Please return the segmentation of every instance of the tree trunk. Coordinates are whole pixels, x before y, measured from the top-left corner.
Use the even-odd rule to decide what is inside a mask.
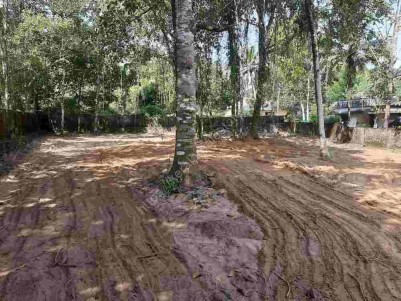
[[[305,122],[306,120],[306,116],[305,107],[303,103],[301,101],[301,107],[302,117],[302,121]]]
[[[386,129],[389,127],[389,123],[390,111],[390,104],[386,104],[385,109],[384,125],[383,127]]]
[[[79,83],[78,99],[77,103],[78,109],[78,117],[77,132],[80,133],[81,129],[81,103],[82,91],[82,87],[83,77]]]
[[[9,84],[8,61],[8,0],[4,0],[1,7],[2,13],[2,44],[0,45],[1,49],[2,69],[3,76],[4,92],[4,97],[3,104],[6,111],[10,108],[9,93]]]
[[[393,65],[395,65],[397,61],[398,47],[398,40],[399,26],[400,16],[399,16],[401,9],[401,1],[399,0],[397,2],[396,10],[394,18],[394,22],[393,26],[394,26],[393,30],[392,45],[392,53],[393,57],[392,61]]]
[[[124,116],[126,115],[127,105],[128,89],[127,78],[126,73],[127,75],[126,65],[124,65],[123,71],[122,73],[121,80],[122,106],[123,123],[122,124],[122,131],[125,132],[125,120]]]
[[[397,2],[396,9],[394,17],[393,31],[393,35],[391,43],[392,61],[392,66],[390,67],[395,67],[398,57],[398,39],[399,29],[400,23],[399,25],[400,17],[401,5],[401,1],[399,0]],[[393,96],[395,93],[396,88],[395,85],[395,81],[396,79],[394,75],[393,75],[391,79],[390,86],[390,92]]]
[[[39,100],[37,96],[36,90],[34,87],[34,93],[33,97],[34,105],[35,118],[36,126],[36,130],[39,131],[41,130],[40,123],[40,107]],[[29,95],[29,92],[27,94]],[[26,90],[29,91],[28,89]],[[28,99],[29,96],[27,98]]]
[[[276,103],[276,116],[278,116],[280,111],[280,102],[281,92],[281,88],[278,88]]]
[[[193,167],[197,165],[195,138],[196,131],[195,128],[195,118],[197,109],[196,102],[196,86],[195,63],[194,35],[193,31],[194,17],[192,7],[192,0],[176,0],[176,36],[177,38],[176,43],[177,91],[177,123],[176,138],[174,162],[169,173],[180,181],[184,180],[189,181],[189,175]]]
[[[204,129],[203,122],[203,114],[204,108],[202,104],[201,103],[199,111],[199,115],[197,119],[197,126],[198,138],[199,140],[203,140],[204,135],[203,134]]]
[[[251,131],[251,135],[253,139],[258,139],[258,127],[260,119],[261,112],[261,108],[264,103],[266,99],[266,85],[268,78],[268,71],[267,67],[268,57],[268,48],[270,41],[270,31],[274,22],[275,14],[275,6],[272,7],[269,15],[269,19],[267,28],[265,22],[266,6],[267,4],[265,0],[259,0],[257,6],[259,40],[258,44],[259,50],[259,64],[257,86],[256,99],[252,118]]]
[[[315,96],[317,105],[319,126],[320,146],[321,157],[325,159],[329,158],[329,154],[327,144],[325,132],[324,115],[323,101],[321,79],[320,61],[320,57],[317,44],[317,40],[315,24],[314,13],[314,8],[312,0],[305,0],[305,9],[307,17],[309,34],[310,38],[312,51],[315,85]]]
[[[354,84],[354,78],[355,80],[357,70],[356,69],[356,63],[354,57],[354,49],[353,51],[354,46],[352,44],[349,49],[346,61],[346,97],[348,101],[348,122],[352,121],[351,120],[352,100],[352,91]]]
[[[310,107],[309,103],[310,99],[310,76],[308,71],[308,76],[307,91],[307,95],[306,112],[306,122],[309,122],[310,120]]]
[[[64,66],[63,70],[61,87],[60,91],[60,95],[61,115],[61,123],[60,128],[61,134],[64,134],[65,116],[65,105],[64,101],[65,93],[65,81],[66,75],[65,68]],[[63,56],[64,46],[64,40],[62,37],[61,44],[62,42],[61,47],[60,60]]]
[[[60,131],[62,135],[64,133],[65,123],[65,109],[64,100],[63,95],[60,103],[61,105],[61,118]]]
[[[96,80],[96,87],[95,102],[94,107],[95,105],[94,120],[93,129],[95,133],[97,133],[99,129],[99,100],[100,92],[101,76],[100,72],[101,73],[103,69],[102,67],[98,72]]]
[[[258,19],[259,43],[259,64],[257,86],[257,91],[253,114],[252,119],[251,130],[251,134],[252,138],[257,139],[259,138],[258,133],[258,124],[260,119],[261,111],[261,107],[265,99],[265,87],[267,79],[267,60],[266,37],[266,30],[264,18],[265,12],[265,1],[258,1],[257,9]]]
[[[246,62],[247,53],[248,45],[249,23],[247,21],[245,28],[245,33],[244,42],[239,38],[239,96],[239,115],[238,134],[241,139],[243,137],[244,115],[244,106],[245,84],[245,77],[241,73],[243,62]],[[235,14],[236,24],[240,24],[239,12],[237,0],[234,0],[235,6]],[[238,27],[238,38],[240,35],[240,30]]]
[[[236,19],[236,6],[234,1],[232,1],[232,5],[230,7],[231,11],[229,19],[230,24],[234,24],[230,28],[228,32],[229,48],[229,54],[230,76],[230,86],[232,101],[232,105],[231,109],[232,117],[231,121],[232,129],[232,137],[236,139],[237,133],[237,123],[238,107],[238,103],[240,99],[241,90],[240,83],[240,69],[239,36],[238,25]]]

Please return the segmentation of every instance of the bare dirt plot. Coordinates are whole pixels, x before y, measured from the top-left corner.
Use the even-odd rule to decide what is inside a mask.
[[[304,299],[321,300],[325,298],[332,300],[401,300],[401,197],[400,180],[401,156],[388,150],[366,149],[336,146],[332,151],[334,158],[332,162],[319,161],[315,141],[306,139],[268,139],[260,142],[233,143],[225,142],[209,145],[202,159],[206,170],[218,186],[225,187],[247,215],[252,216],[259,222],[265,234],[265,243],[261,260],[271,289],[268,293],[269,300]]]
[[[117,140],[110,137],[102,137],[50,138],[26,158],[26,162],[8,176],[1,179],[0,194],[1,222],[0,243],[0,297],[5,300],[121,300],[151,300],[151,293],[166,301],[174,284],[181,281],[188,272],[172,253],[172,243],[169,229],[156,220],[132,195],[122,181],[118,180],[119,173],[103,164],[99,147],[113,146],[124,152],[124,147],[117,147],[139,139],[121,137]],[[144,156],[151,157],[152,147],[146,148],[149,139],[144,144]],[[124,174],[123,164],[117,159],[114,166]],[[183,291],[190,291],[184,286]],[[144,172],[143,177],[150,175]],[[133,179],[127,176],[124,180]]]
[[[256,220],[263,231],[264,237],[242,238],[234,231],[226,232],[237,225],[230,223],[238,219],[235,209],[229,209],[229,214],[211,226],[203,221],[204,214],[215,214],[213,204],[209,208],[192,210],[185,207],[186,217],[164,216],[165,212],[147,205],[148,194],[144,179],[154,178],[171,163],[173,151],[172,136],[163,140],[142,136],[116,136],[50,138],[9,176],[1,179],[0,194],[0,296],[6,300],[56,300],[99,300],[192,300],[223,299],[233,295],[232,300],[394,300],[401,299],[400,248],[401,213],[400,180],[401,155],[389,151],[340,147],[333,148],[334,161],[330,162],[319,161],[315,141],[303,139],[268,139],[260,141],[199,143],[199,155],[202,168],[213,180],[217,188],[224,188],[247,216]],[[228,254],[211,246],[220,244],[228,250],[234,250],[232,242],[258,246],[260,240],[259,260],[263,275],[245,274],[255,268],[252,255],[243,245],[239,246],[246,256],[239,257],[233,251],[230,258],[249,259],[243,268],[236,271],[223,258]],[[193,238],[188,231],[192,231],[202,239],[203,248],[194,249]],[[181,199],[168,199],[167,204],[173,208],[183,208]],[[211,275],[205,275],[205,267],[196,270],[194,264],[203,258]],[[243,280],[247,277],[251,290],[263,288],[257,295],[249,295]],[[175,236],[182,224],[187,229],[182,236]],[[186,243],[194,256],[190,257],[183,247]],[[259,233],[253,225],[250,232]],[[216,268],[210,268],[214,259]],[[199,290],[207,294],[196,295]]]

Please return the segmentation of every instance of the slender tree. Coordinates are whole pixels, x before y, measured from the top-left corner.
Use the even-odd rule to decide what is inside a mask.
[[[228,37],[229,59],[230,70],[231,96],[232,101],[231,104],[232,126],[232,135],[234,139],[237,135],[237,125],[238,106],[241,96],[241,81],[240,77],[241,71],[240,46],[240,32],[237,17],[238,11],[237,13],[238,7],[236,1],[231,1],[230,8],[230,12],[228,16],[230,26],[228,30]]]
[[[260,119],[261,109],[262,105],[266,98],[266,86],[268,78],[268,68],[267,64],[268,60],[268,47],[270,43],[270,32],[274,22],[275,14],[275,4],[270,4],[265,0],[256,1],[256,9],[258,17],[259,44],[259,64],[257,86],[256,100],[253,113],[251,129],[251,135],[254,139],[258,139],[258,124]],[[270,12],[267,27],[266,25],[265,16],[268,11]]]
[[[9,93],[9,60],[8,39],[9,35],[8,20],[8,0],[4,0],[0,2],[0,10],[2,23],[1,26],[1,43],[0,48],[1,48],[0,52],[2,64],[2,70],[4,90],[4,98],[3,103],[5,110],[8,110],[10,106]]]
[[[309,34],[313,61],[314,76],[315,86],[315,95],[317,107],[319,129],[320,143],[320,147],[321,157],[325,159],[329,158],[329,153],[327,144],[325,131],[324,110],[323,105],[322,86],[321,79],[320,60],[320,56],[318,48],[316,26],[315,12],[314,7],[313,0],[304,0],[305,7],[305,11],[307,19],[307,26]]]

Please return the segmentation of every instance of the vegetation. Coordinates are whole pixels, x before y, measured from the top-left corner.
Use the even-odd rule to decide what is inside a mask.
[[[243,116],[253,115],[250,133],[253,138],[258,139],[258,127],[262,106],[271,102],[273,113],[297,105],[302,108],[302,121],[311,121],[311,115],[316,115],[320,126],[322,156],[327,156],[324,132],[324,114],[332,102],[359,96],[377,97],[385,101],[400,94],[399,70],[396,66],[399,21],[400,1],[388,0],[315,1],[311,0],[233,0],[145,0],[53,0],[7,0],[1,2],[0,12],[1,26],[0,46],[1,74],[0,88],[1,106],[4,110],[17,110],[27,112],[56,111],[61,114],[61,132],[64,132],[64,119],[66,114],[92,114],[94,118],[94,130],[98,128],[100,114],[129,114],[142,113],[151,117],[178,113],[176,156],[171,173],[179,171],[190,162],[195,162],[195,128],[201,138],[203,117],[232,114],[232,137],[244,137]]]

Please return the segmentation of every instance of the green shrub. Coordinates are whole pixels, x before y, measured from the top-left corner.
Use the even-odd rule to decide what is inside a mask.
[[[161,117],[165,115],[165,113],[163,109],[156,105],[148,104],[150,105],[147,105],[141,109],[141,113],[145,115],[147,117]]]
[[[338,115],[330,115],[332,116],[327,116],[325,122],[328,123],[336,123],[341,121],[341,117]]]
[[[180,181],[176,178],[172,177],[167,177],[165,178],[164,178],[160,181],[163,191],[169,195],[174,194],[172,193],[177,193],[179,190],[180,185]]]

